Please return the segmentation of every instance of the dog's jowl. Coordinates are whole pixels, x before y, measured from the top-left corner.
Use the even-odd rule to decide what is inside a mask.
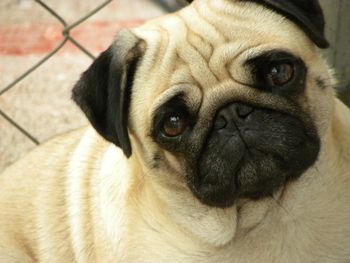
[[[91,126],[60,136],[41,146],[7,169],[0,177],[0,262],[125,262],[144,263],[167,262],[239,263],[302,262],[350,262],[350,111],[334,95],[334,81],[331,70],[321,55],[321,49],[329,46],[324,34],[324,17],[318,1],[276,0],[195,0],[180,11],[150,21],[136,28],[122,30],[108,49],[98,57],[73,88],[73,99],[89,119]]]

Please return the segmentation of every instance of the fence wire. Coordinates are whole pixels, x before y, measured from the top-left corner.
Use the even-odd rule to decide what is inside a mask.
[[[78,49],[92,59],[95,59],[94,55],[86,48],[80,43],[70,35],[71,30],[75,28],[92,16],[98,12],[114,0],[106,0],[100,4],[94,9],[74,22],[72,23],[67,23],[65,19],[52,8],[42,1],[40,0],[34,0],[34,2],[41,6],[45,10],[58,20],[63,27],[62,34],[63,38],[52,51],[51,51],[35,64],[14,80],[10,83],[0,90],[0,96],[4,95],[7,92],[37,69],[47,61],[65,46],[69,42],[76,46]],[[23,127],[7,114],[0,108],[0,115],[27,138],[35,144],[39,146],[40,141],[24,127]],[[171,0],[153,0],[167,11],[173,11],[181,6],[183,0],[176,0],[180,2],[178,2]]]
[[[0,90],[0,96],[4,95],[8,91],[25,78],[33,72],[47,61],[60,50],[64,47],[67,42],[69,42],[76,46],[78,49],[92,59],[95,59],[94,55],[75,39],[70,35],[70,31],[82,23],[102,9],[111,2],[114,0],[106,0],[84,16],[72,23],[68,24],[63,17],[59,14],[52,8],[40,0],[33,0],[42,7],[54,17],[61,23],[63,27],[62,34],[64,38],[55,48],[35,64],[22,74],[13,81]],[[20,125],[13,119],[9,116],[0,108],[0,115],[31,141],[36,144],[40,144],[39,140],[33,135]]]

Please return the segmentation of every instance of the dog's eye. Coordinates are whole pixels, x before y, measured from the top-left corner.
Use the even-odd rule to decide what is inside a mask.
[[[186,129],[188,125],[188,124],[187,120],[183,114],[175,113],[170,113],[165,119],[163,123],[162,130],[163,135],[167,137],[176,137],[181,135]]]
[[[266,76],[268,83],[272,86],[282,86],[286,84],[293,78],[294,74],[294,66],[288,63],[279,63],[271,66]]]

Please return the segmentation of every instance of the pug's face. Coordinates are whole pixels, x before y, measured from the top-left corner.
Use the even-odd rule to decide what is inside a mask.
[[[326,42],[322,39],[323,29],[317,32],[288,19],[274,9],[251,1],[225,0],[198,0],[176,13],[153,20],[138,28],[120,33],[115,43],[88,70],[74,89],[75,99],[82,108],[96,129],[107,139],[122,147],[126,155],[140,160],[146,175],[164,184],[177,184],[187,188],[204,204],[217,207],[229,207],[239,198],[259,199],[270,195],[297,179],[316,162],[322,143],[322,139],[327,130],[332,108],[332,90],[328,70],[315,45],[322,47]],[[96,78],[103,87],[104,95],[94,88],[89,88]],[[297,6],[301,14],[304,6]],[[104,74],[104,81],[99,77]]]

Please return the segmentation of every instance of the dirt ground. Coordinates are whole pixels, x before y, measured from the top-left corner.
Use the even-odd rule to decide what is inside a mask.
[[[78,50],[72,44],[67,44],[64,49],[56,54],[43,65],[0,97],[0,109],[31,133],[42,143],[57,134],[85,125],[87,120],[70,99],[72,87],[81,74],[92,61],[88,56]],[[0,91],[59,44],[62,39],[62,25],[43,8],[37,3],[32,0],[1,0],[0,5]],[[112,2],[88,20],[72,31],[73,36],[90,51],[96,55],[109,45],[120,28],[134,26],[145,20],[163,14],[164,10],[149,0],[119,0]],[[11,163],[35,147],[34,143],[29,140],[0,115],[0,171],[7,165]],[[67,1],[45,0],[44,3],[51,7],[69,23],[74,22],[105,1],[87,0],[73,0]]]

